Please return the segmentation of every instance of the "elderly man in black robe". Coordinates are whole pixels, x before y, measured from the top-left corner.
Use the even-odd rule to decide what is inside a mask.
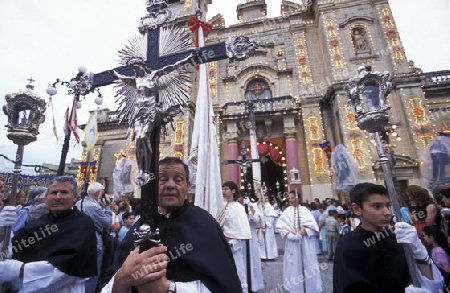
[[[159,190],[158,194],[159,206],[158,228],[163,246],[139,253],[138,249],[134,249],[134,241],[136,237],[133,232],[134,228],[139,227],[140,223],[136,223],[130,230],[119,247],[119,262],[124,262],[111,282],[101,292],[128,292],[130,287],[135,287],[141,292],[192,292],[237,293],[242,291],[230,247],[215,219],[206,211],[187,202],[186,197],[189,184],[189,167],[177,158],[169,157],[159,161]]]

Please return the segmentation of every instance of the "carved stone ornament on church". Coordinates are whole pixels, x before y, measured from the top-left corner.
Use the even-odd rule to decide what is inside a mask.
[[[46,102],[34,93],[32,84],[28,84],[25,91],[5,95],[6,104],[3,107],[3,112],[8,118],[8,123],[6,126],[8,130],[7,137],[17,145],[26,145],[36,140],[39,133],[39,125],[45,121]]]
[[[255,41],[250,41],[249,37],[244,36],[240,36],[233,39],[230,38],[226,43],[227,48],[227,52],[229,59],[234,60],[241,61],[246,59],[255,52],[255,51],[259,46],[259,44]]]
[[[350,79],[345,87],[345,89],[349,98],[349,104],[355,112],[358,125],[360,129],[365,130],[371,133],[382,131],[385,125],[388,123],[389,117],[387,112],[390,108],[387,104],[386,99],[392,88],[392,84],[388,81],[390,77],[390,73],[386,71],[381,73],[376,71],[369,71],[362,65],[358,70],[358,74],[354,77]]]
[[[147,3],[146,3],[148,14],[142,17],[141,17],[138,28],[140,33],[143,34],[147,33],[147,29],[154,29],[160,26],[164,23],[171,18],[171,12],[167,8],[167,4],[165,0],[147,0]]]

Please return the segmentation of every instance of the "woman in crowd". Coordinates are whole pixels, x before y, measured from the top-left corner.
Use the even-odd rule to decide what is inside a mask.
[[[441,272],[444,278],[444,287],[449,288],[450,282],[450,248],[447,243],[447,239],[445,235],[438,226],[425,226],[423,230],[423,238],[425,242],[432,246],[431,251],[431,256],[433,261]]]
[[[419,237],[422,237],[422,232],[424,227],[434,225],[435,223],[437,212],[437,208],[435,202],[426,189],[417,185],[411,185],[406,188],[405,192],[410,200],[410,204],[409,208],[410,218],[411,224],[416,228]]]

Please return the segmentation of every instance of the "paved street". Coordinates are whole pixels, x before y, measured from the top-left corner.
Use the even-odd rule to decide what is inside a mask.
[[[282,287],[282,273],[284,254],[284,240],[276,233],[277,242],[278,246],[279,256],[277,260],[273,261],[263,261],[262,264],[263,275],[265,284],[265,289],[257,292],[259,293],[287,293],[287,290],[281,291]],[[320,268],[325,268],[321,273],[323,293],[332,293],[332,277],[333,263],[326,260],[326,255],[319,255],[319,262]],[[302,292],[290,292],[293,293],[304,293]],[[315,293],[313,292],[306,292],[309,293]]]

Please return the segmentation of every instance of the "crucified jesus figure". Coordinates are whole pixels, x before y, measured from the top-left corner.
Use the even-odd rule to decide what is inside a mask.
[[[164,107],[158,99],[159,86],[158,79],[162,76],[171,72],[179,67],[191,62],[192,58],[196,55],[193,52],[186,57],[170,65],[165,66],[157,70],[152,70],[148,68],[142,58],[132,58],[128,61],[128,65],[134,70],[135,76],[126,76],[113,71],[114,75],[127,85],[136,89],[135,98],[131,100],[134,104],[134,112],[128,124],[134,129],[134,137],[136,148],[136,155],[139,171],[136,182],[140,186],[145,185],[151,178],[151,160],[152,148],[150,140],[152,133],[156,126],[160,125],[162,121],[168,121],[166,116],[172,113],[165,113],[164,109],[170,111],[170,107]]]

